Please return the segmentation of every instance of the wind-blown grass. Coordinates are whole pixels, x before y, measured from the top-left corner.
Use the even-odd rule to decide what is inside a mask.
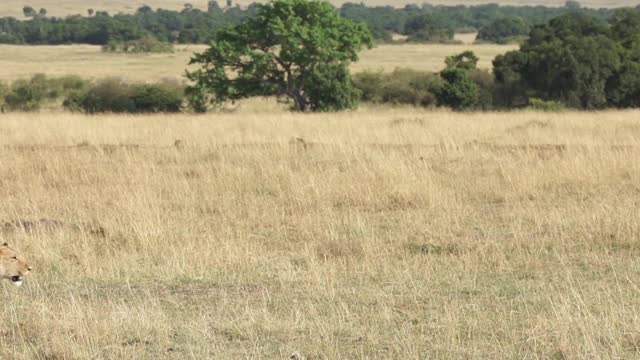
[[[258,111],[198,116],[85,116],[62,114],[10,114],[0,118],[0,241],[9,241],[26,256],[35,269],[20,290],[3,281],[0,339],[0,358],[139,358],[172,359],[234,358],[285,359],[295,351],[307,358],[636,358],[640,352],[639,293],[640,128],[637,111],[589,113],[499,113],[465,114],[398,109],[371,108],[349,113],[310,115]],[[58,219],[53,227],[35,227],[31,233],[2,224],[14,219]]]

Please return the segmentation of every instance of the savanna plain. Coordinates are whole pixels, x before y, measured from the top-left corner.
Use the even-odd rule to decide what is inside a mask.
[[[34,268],[20,289],[2,281],[3,306],[0,310],[0,359],[286,359],[295,353],[305,359],[640,359],[640,111],[452,113],[448,111],[364,105],[357,111],[323,114],[292,114],[271,100],[251,99],[228,113],[134,116],[111,115],[87,116],[56,111],[0,114],[0,239],[20,250]],[[88,46],[38,47],[2,46],[0,53],[0,80],[12,80],[39,72],[54,76],[73,73],[86,77],[120,76],[128,80],[180,79],[194,46],[163,55],[112,55]],[[492,57],[512,48],[493,45],[387,46],[366,51],[353,71],[402,67],[438,71],[445,57],[468,47],[481,56],[481,67],[488,68]]]
[[[184,81],[184,74],[188,63],[194,52],[203,52],[207,47],[203,45],[193,45],[175,46],[175,53],[149,54],[123,54],[103,53],[100,46],[85,45],[33,46],[0,45],[0,80],[9,81],[29,77],[35,73],[43,73],[49,76],[78,75],[84,78],[120,77],[128,81]],[[466,34],[456,36],[464,44],[456,45],[380,45],[362,52],[359,62],[352,64],[351,71],[356,72],[368,70],[389,72],[397,68],[409,68],[417,70],[435,72],[445,68],[444,58],[470,49],[480,58],[478,68],[491,69],[493,57],[518,48],[516,45],[472,44],[475,34]]]
[[[255,110],[231,114],[144,116],[86,116],[66,114],[4,114],[0,119],[0,220],[31,222],[0,227],[0,239],[18,247],[35,268],[19,290],[5,281],[1,286],[3,306],[0,312],[0,359],[152,359],[217,358],[287,359],[295,351],[306,359],[404,358],[485,358],[619,359],[640,357],[640,270],[638,234],[640,230],[640,111],[554,114],[533,112],[460,114],[404,108],[365,107],[358,111],[336,114],[305,115]]]

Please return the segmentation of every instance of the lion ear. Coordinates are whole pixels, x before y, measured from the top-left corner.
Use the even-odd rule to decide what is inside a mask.
[[[2,246],[7,246],[8,247],[9,246],[7,242],[4,242]]]

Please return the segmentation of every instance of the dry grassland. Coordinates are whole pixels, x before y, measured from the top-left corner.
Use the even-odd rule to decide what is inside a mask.
[[[72,74],[90,78],[100,78],[114,76],[129,80],[142,81],[155,81],[165,79],[182,79],[192,53],[204,51],[207,47],[202,45],[178,46],[176,52],[171,54],[111,54],[101,52],[100,46],[80,45],[50,46],[24,46],[0,45],[0,80],[11,80],[28,77],[36,73],[43,73],[53,76]],[[352,66],[353,71],[360,71],[368,69],[390,71],[398,67],[406,67],[428,71],[438,71],[444,67],[444,60],[447,56],[459,53],[465,50],[473,50],[480,58],[479,67],[490,69],[493,58],[497,55],[516,48],[511,45],[381,45],[373,49],[362,52],[360,61]]]
[[[131,13],[141,6],[146,4],[154,8],[161,8],[173,10],[181,10],[186,2],[190,3],[200,9],[206,9],[208,0],[195,0],[191,1],[179,0],[136,0],[132,1],[124,0],[34,0],[26,2],[22,0],[3,0],[0,4],[0,16],[13,16],[23,20],[22,7],[28,4],[38,9],[47,8],[49,16],[64,16],[77,14],[86,15],[89,8],[102,11],[107,11],[112,14],[119,13]],[[636,6],[636,2],[629,0],[582,0],[581,4],[591,7],[607,7]],[[561,6],[565,5],[565,0],[501,0],[496,2],[503,5],[532,5]],[[361,1],[369,6],[394,6],[399,7],[410,4],[420,3],[414,0],[365,0]],[[477,5],[491,2],[487,0],[431,0],[430,4],[458,5],[456,4]],[[244,6],[257,1],[252,0],[234,0],[233,3]],[[338,6],[349,1],[343,0],[329,0],[333,4]],[[226,0],[217,0],[222,5],[226,4]]]
[[[33,224],[29,231],[1,224],[0,239],[16,245],[30,260],[35,270],[20,290],[2,282],[0,359],[287,359],[295,350],[307,359],[525,359],[624,359],[640,357],[640,241],[640,112],[459,114],[403,109],[370,108],[343,114],[298,115],[272,111],[198,116],[95,116],[36,114],[11,114],[0,117],[0,221],[51,219]],[[289,144],[291,136],[305,139]]]
[[[473,44],[475,42],[477,35],[477,33],[455,33],[454,38],[462,43],[462,44],[467,45]]]

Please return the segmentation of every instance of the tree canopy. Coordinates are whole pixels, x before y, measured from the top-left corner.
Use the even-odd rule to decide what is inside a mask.
[[[24,6],[23,13],[28,18],[21,22],[12,17],[0,17],[0,43],[31,44],[56,44],[83,43],[104,45],[112,41],[120,42],[134,40],[151,35],[164,42],[185,43],[208,43],[215,38],[215,33],[220,29],[239,24],[247,18],[254,16],[258,7],[255,3],[245,7],[233,6],[229,0],[224,8],[218,1],[210,0],[204,10],[187,3],[181,11],[152,8],[144,5],[132,14],[119,14],[111,15],[98,9],[88,9],[84,16],[78,14],[65,17],[46,16],[46,11],[38,11],[30,6]],[[399,8],[388,6],[368,6],[361,3],[344,3],[339,10],[341,16],[356,22],[365,23],[377,41],[394,42],[392,34],[408,34],[410,42],[451,42],[450,35],[455,32],[481,31],[480,40],[501,42],[510,40],[510,36],[526,35],[521,32],[537,24],[543,24],[560,15],[575,12],[587,13],[602,19],[608,19],[615,11],[608,9],[601,9],[531,6],[499,6],[495,4],[488,4],[473,6],[416,5]]]
[[[538,98],[544,100],[557,100],[573,108],[595,109],[607,107],[626,107],[639,105],[640,101],[637,96],[640,83],[640,69],[637,64],[640,57],[640,11],[633,9],[625,9],[619,11],[611,20],[609,24],[587,14],[579,12],[565,15],[551,20],[548,24],[534,27],[529,38],[520,49],[497,57],[494,61],[494,71],[498,92],[504,95],[504,106],[510,107],[526,104],[529,98]]]
[[[337,110],[352,107],[358,98],[351,86],[348,64],[358,59],[358,51],[372,44],[371,36],[366,26],[341,17],[329,3],[321,1],[295,0],[277,0],[258,7],[257,14],[242,24],[218,32],[215,40],[205,52],[195,55],[190,63],[200,65],[199,69],[188,73],[188,78],[195,83],[188,89],[193,102],[200,110],[207,102],[216,103],[253,96],[285,96],[293,100],[296,110],[303,111]]]
[[[513,40],[517,40],[520,37],[525,37],[530,32],[530,27],[524,19],[520,17],[504,17],[496,20],[479,30],[477,37],[478,40],[489,41],[499,43],[506,43]]]
[[[423,14],[409,19],[405,26],[404,34],[409,36],[409,41],[432,42],[446,42],[453,40],[455,29],[445,18],[431,14]]]
[[[446,58],[445,62],[447,66],[440,74],[445,82],[441,89],[437,92],[439,103],[442,105],[448,106],[455,110],[468,110],[474,108],[478,102],[479,92],[478,87],[470,77],[471,72],[475,71],[477,63],[479,59],[472,51],[466,51],[465,52],[455,55]]]

